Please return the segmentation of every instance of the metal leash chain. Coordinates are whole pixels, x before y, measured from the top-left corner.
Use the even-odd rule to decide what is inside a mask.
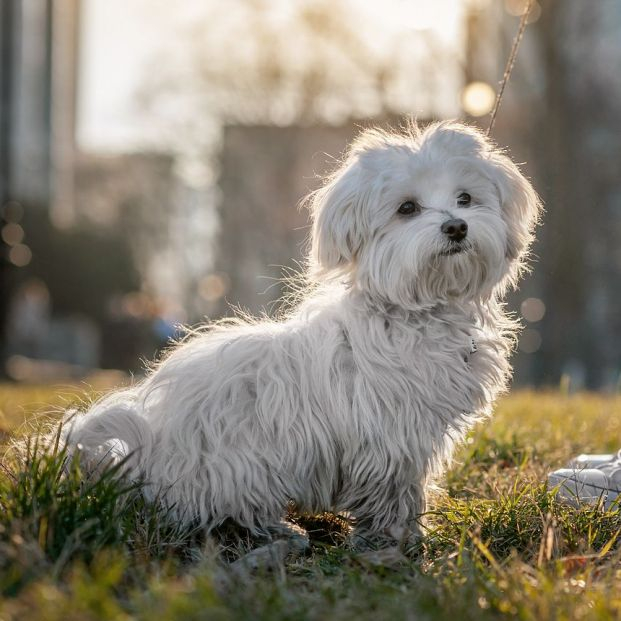
[[[491,113],[491,117],[489,125],[487,129],[486,135],[489,136],[493,128],[503,95],[514,66],[518,49],[522,39],[527,23],[528,17],[530,13],[534,0],[528,0],[526,7],[521,19],[518,31],[514,39],[511,51],[506,65],[501,83]]]

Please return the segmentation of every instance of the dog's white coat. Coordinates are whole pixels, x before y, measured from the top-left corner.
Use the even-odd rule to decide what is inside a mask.
[[[228,518],[254,530],[266,530],[281,520],[291,499],[302,509],[347,511],[356,517],[360,530],[373,533],[416,530],[416,520],[425,509],[425,486],[451,455],[452,448],[477,419],[489,414],[494,397],[505,387],[510,371],[508,359],[514,325],[504,315],[499,299],[520,274],[540,208],[538,197],[515,165],[474,129],[455,123],[440,123],[420,132],[415,126],[402,133],[365,132],[353,143],[342,165],[309,200],[313,221],[307,295],[284,319],[247,321],[209,326],[177,346],[136,387],[109,395],[68,423],[68,441],[97,456],[118,445],[132,454],[131,469],[149,482],[148,493],[166,503],[178,520],[213,527]],[[464,253],[444,255],[450,243],[439,227],[449,218],[461,218],[469,224]],[[420,214],[406,217],[396,211],[408,199],[423,206]],[[471,206],[459,207],[456,197],[464,191],[472,196]]]

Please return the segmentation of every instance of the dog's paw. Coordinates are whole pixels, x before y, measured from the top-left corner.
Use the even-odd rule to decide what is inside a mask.
[[[297,556],[304,554],[309,549],[310,545],[309,535],[305,529],[287,520],[283,520],[274,525],[267,527],[268,538],[270,541],[277,540],[285,540],[288,545],[290,554]]]
[[[355,528],[349,538],[348,544],[351,549],[356,552],[366,552],[395,547],[403,551],[408,551],[419,544],[422,538],[422,533],[418,527],[412,528],[405,526],[394,525],[378,532],[372,532],[367,530]]]
[[[310,549],[309,534],[302,528],[286,520],[282,521],[265,529],[268,543],[252,550],[236,561],[231,564],[230,568],[234,574],[238,575],[260,571],[273,571],[284,565],[286,561],[291,561],[305,554]]]

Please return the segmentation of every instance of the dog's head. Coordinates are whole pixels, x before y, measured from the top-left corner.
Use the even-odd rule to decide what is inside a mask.
[[[534,190],[513,162],[499,151],[476,129],[457,123],[446,122],[432,125],[420,132],[415,126],[402,135],[375,130],[365,131],[351,146],[343,164],[320,190],[311,195],[310,204],[313,220],[310,270],[321,279],[340,278],[382,300],[407,308],[431,305],[444,301],[485,299],[515,283],[523,267],[540,209],[540,203]]]

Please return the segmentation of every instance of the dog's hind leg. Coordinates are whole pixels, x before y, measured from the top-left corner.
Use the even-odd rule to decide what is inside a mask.
[[[104,400],[94,406],[92,410],[85,414],[71,415],[64,421],[61,438],[71,455],[79,451],[80,461],[87,474],[103,473],[107,468],[122,464],[124,473],[140,478],[144,473],[144,466],[152,451],[154,436],[147,421],[139,415],[132,403],[124,403],[121,398]]]

